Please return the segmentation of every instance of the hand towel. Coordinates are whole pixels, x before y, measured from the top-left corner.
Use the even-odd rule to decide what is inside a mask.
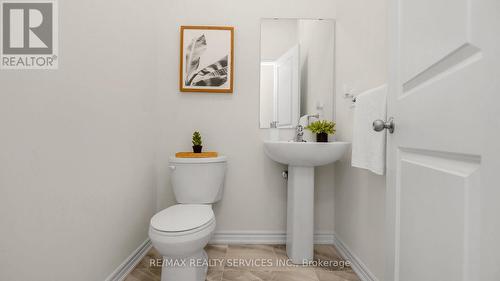
[[[384,175],[385,171],[385,162],[386,130],[379,132],[375,132],[372,127],[373,121],[379,119],[386,120],[386,108],[387,86],[383,85],[365,92],[356,96],[353,131],[352,158],[352,166],[369,170],[378,175]]]

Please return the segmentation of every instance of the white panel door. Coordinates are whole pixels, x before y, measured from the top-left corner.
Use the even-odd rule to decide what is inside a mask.
[[[484,253],[481,237],[487,217],[481,202],[488,187],[483,184],[485,164],[483,159],[494,155],[484,149],[486,115],[484,111],[485,99],[500,94],[500,89],[492,87],[492,79],[500,79],[500,72],[496,61],[500,50],[496,48],[500,39],[500,26],[489,25],[485,18],[500,17],[497,1],[473,0],[390,0],[390,70],[388,115],[396,120],[396,130],[388,137],[387,212],[387,268],[385,281],[445,281],[500,280],[500,273],[481,278],[481,257]],[[493,178],[489,177],[490,182],[494,182],[500,188],[500,172]],[[494,134],[500,144],[500,131]]]
[[[300,118],[299,114],[300,90],[300,83],[299,79],[300,75],[299,64],[299,46],[294,46],[279,58],[276,60],[277,82],[276,93],[277,97],[275,106],[276,106],[275,114],[280,128],[293,128]]]

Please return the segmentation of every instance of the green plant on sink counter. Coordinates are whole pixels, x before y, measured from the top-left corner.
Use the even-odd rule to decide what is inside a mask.
[[[336,130],[335,128],[336,124],[335,122],[331,121],[324,120],[321,120],[313,122],[308,126],[305,128],[311,131],[311,132],[316,134],[317,142],[328,142],[328,135],[333,134],[335,134]]]

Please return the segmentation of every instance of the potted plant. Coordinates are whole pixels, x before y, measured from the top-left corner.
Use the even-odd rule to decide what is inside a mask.
[[[315,121],[305,128],[311,131],[311,132],[316,134],[317,143],[318,142],[328,142],[328,135],[333,134],[336,132],[335,127],[336,126],[335,122],[331,121],[323,120],[319,120],[321,121]]]
[[[202,149],[202,139],[201,134],[197,131],[196,130],[193,134],[192,138],[193,150],[194,153],[201,153]]]

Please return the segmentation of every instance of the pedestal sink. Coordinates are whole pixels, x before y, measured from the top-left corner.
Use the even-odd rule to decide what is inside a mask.
[[[348,148],[349,143],[345,142],[331,142],[327,143],[307,142],[275,141],[264,141],[264,148],[267,155],[273,160],[280,163],[288,165],[288,187],[287,210],[287,237],[286,246],[287,254],[293,263],[300,264],[312,261],[313,257],[314,238],[314,167],[332,163],[340,159]]]

